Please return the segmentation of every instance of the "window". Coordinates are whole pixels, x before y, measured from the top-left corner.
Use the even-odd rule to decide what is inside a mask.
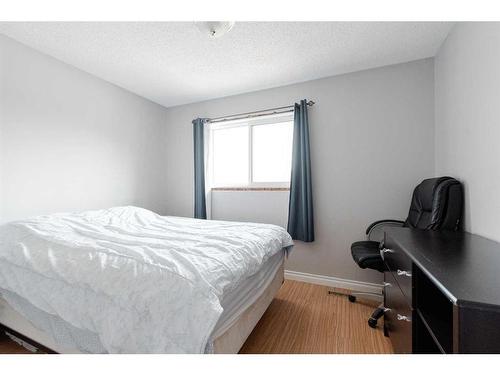
[[[213,131],[213,181],[219,186],[227,185],[244,184],[248,183],[248,171],[245,169],[249,162],[249,153],[248,130],[244,127],[234,127],[230,128],[222,128]]]
[[[288,113],[257,119],[219,123],[210,125],[211,137],[210,159],[211,181],[212,187],[289,187],[291,171],[292,144],[293,138],[293,114]]]

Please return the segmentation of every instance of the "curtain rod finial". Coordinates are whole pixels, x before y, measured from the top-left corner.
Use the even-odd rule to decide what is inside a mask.
[[[315,102],[311,100],[307,102],[308,107],[309,106],[313,106],[315,103]]]

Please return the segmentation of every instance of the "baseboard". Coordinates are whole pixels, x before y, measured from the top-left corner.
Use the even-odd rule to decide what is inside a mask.
[[[378,284],[352,280],[328,276],[312,274],[300,272],[295,271],[285,270],[285,279],[298,281],[321,285],[328,286],[334,288],[339,288],[348,289],[352,291],[382,293],[382,285]]]

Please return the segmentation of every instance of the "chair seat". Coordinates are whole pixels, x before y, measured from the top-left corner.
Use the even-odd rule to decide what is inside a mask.
[[[384,273],[385,268],[384,263],[379,251],[379,247],[380,243],[376,241],[360,241],[354,242],[351,246],[351,251],[353,259],[357,263],[359,267],[364,269],[368,268],[377,270]]]

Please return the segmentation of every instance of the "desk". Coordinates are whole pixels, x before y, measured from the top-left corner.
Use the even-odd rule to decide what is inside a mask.
[[[389,309],[384,316],[384,331],[390,338],[396,353],[500,353],[500,244],[480,236],[464,233],[426,231],[403,228],[388,228],[385,233],[384,248],[381,252],[388,270],[384,274],[384,304]]]

